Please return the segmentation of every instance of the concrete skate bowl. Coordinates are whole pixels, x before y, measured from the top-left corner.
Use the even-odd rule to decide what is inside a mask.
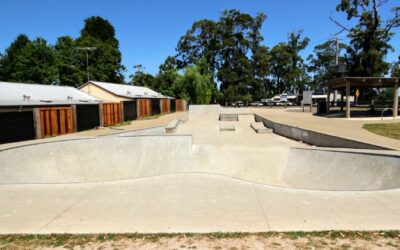
[[[78,183],[100,181],[114,181],[174,174],[191,173],[222,176],[255,183],[296,189],[353,191],[394,189],[400,187],[400,158],[396,156],[376,155],[346,152],[300,149],[292,148],[285,153],[287,159],[280,165],[268,166],[278,170],[273,173],[266,169],[269,162],[267,158],[256,166],[246,157],[250,151],[244,153],[234,152],[209,145],[192,145],[192,136],[175,135],[173,136],[150,136],[116,137],[74,140],[44,143],[7,149],[0,151],[0,184],[37,184]]]
[[[19,184],[64,183],[122,180],[147,176],[151,176],[174,172],[179,172],[183,165],[187,165],[187,158],[191,145],[191,136],[138,136],[136,137],[110,137],[90,139],[72,140],[37,144],[8,149],[0,151],[0,173],[0,184]]]

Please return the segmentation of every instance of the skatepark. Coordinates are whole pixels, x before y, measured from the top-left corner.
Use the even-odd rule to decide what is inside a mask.
[[[162,127],[139,131],[123,132],[105,136],[46,141],[5,147],[0,150],[0,195],[0,233],[91,233],[120,232],[217,232],[257,231],[374,230],[399,229],[400,221],[400,156],[396,150],[371,150],[367,144],[365,149],[322,147],[278,135],[278,127],[272,128],[247,109],[229,109],[214,105],[195,105],[189,107],[189,112],[169,124],[174,128],[169,133]]]

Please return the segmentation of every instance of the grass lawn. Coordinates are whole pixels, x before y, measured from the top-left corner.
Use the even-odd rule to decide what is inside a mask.
[[[373,133],[391,138],[400,140],[400,123],[393,123],[389,124],[365,124],[364,123],[363,128]]]
[[[180,249],[266,249],[358,249],[400,249],[400,231],[378,231],[374,232],[354,231],[323,231],[321,232],[276,232],[254,233],[226,233],[184,234],[98,234],[90,235],[74,234],[26,235],[0,235],[0,249],[29,249],[46,248],[69,249]]]

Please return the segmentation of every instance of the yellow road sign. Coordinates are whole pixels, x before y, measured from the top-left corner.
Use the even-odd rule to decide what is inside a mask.
[[[360,93],[359,89],[357,89],[355,93],[356,97],[358,98],[358,97]]]

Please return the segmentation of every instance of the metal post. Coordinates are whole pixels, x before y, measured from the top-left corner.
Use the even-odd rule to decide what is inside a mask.
[[[86,50],[86,55],[87,63],[86,67],[87,65],[87,81],[89,82],[90,77],[89,76],[89,61],[88,50]]]
[[[339,39],[340,38],[336,37],[336,58],[335,62],[337,66],[339,63]]]
[[[327,92],[326,108],[326,114],[329,114],[330,112],[330,95],[331,91],[330,87],[328,87]]]
[[[346,82],[346,118],[350,118],[350,89],[351,85],[350,87],[350,82]]]
[[[84,50],[86,53],[86,67],[87,75],[87,79],[88,83],[90,81],[89,68],[89,51],[93,51],[97,49],[96,47],[75,47],[75,49],[80,50]]]
[[[344,105],[344,92],[342,88],[341,93],[341,102],[340,106],[341,108],[341,112],[343,112],[344,107],[343,103]]]
[[[393,118],[396,118],[398,115],[398,107],[399,103],[398,101],[399,97],[398,99],[398,93],[397,93],[399,86],[399,84],[400,83],[396,82],[394,87],[393,96],[394,94],[393,109]]]

